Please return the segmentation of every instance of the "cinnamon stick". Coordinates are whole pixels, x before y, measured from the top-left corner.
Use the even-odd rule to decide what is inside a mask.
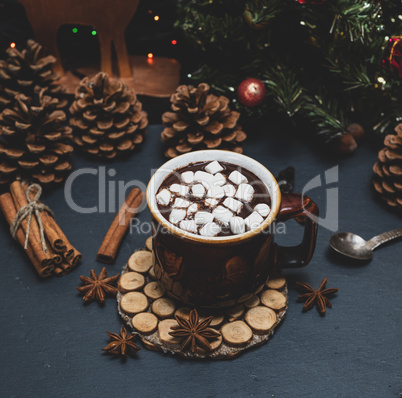
[[[47,257],[40,246],[40,251],[34,250],[32,243],[35,239],[30,238],[28,242],[27,250],[25,251],[31,262],[35,268],[40,277],[47,277],[51,275],[54,267],[52,260]],[[17,214],[17,210],[15,206],[14,202],[10,193],[7,193],[0,195],[0,208],[8,224],[11,226]],[[16,233],[16,237],[21,246],[24,247],[25,243],[26,236],[23,229],[19,228]]]
[[[103,241],[97,254],[97,260],[104,263],[113,263],[121,243],[129,227],[131,219],[136,216],[138,208],[139,208],[143,200],[144,194],[139,188],[133,188],[130,192],[121,208],[115,217],[108,231],[105,236]]]

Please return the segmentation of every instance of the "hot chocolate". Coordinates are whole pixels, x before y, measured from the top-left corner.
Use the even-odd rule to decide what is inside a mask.
[[[266,186],[257,176],[248,170],[231,163],[213,161],[211,162],[197,162],[176,170],[165,179],[158,190],[156,197],[158,208],[161,213],[168,221],[181,229],[191,233],[207,237],[237,235],[256,228],[266,219],[270,212],[271,200]]]

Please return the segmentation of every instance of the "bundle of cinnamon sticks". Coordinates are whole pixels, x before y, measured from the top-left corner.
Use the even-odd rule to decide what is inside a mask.
[[[26,253],[38,274],[43,278],[51,276],[53,274],[60,276],[65,274],[72,270],[79,262],[82,256],[70,243],[53,217],[46,210],[39,213],[46,243],[45,245],[46,251],[44,249],[40,231],[40,227],[36,218],[32,215],[29,223],[28,217],[23,219],[16,232],[15,238],[24,248],[26,239],[28,232],[28,237],[26,249]],[[22,185],[20,181],[15,181],[10,186],[10,192],[0,195],[0,208],[8,224],[11,226],[19,210],[29,204],[26,194],[29,185]],[[30,192],[29,197],[34,196],[34,192]]]

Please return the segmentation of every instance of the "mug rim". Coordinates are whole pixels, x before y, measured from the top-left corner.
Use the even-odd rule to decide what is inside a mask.
[[[156,196],[152,202],[151,195],[156,193],[161,184],[153,191],[152,187],[158,173],[169,168],[169,164],[177,163],[177,159],[189,159],[188,165],[195,161],[192,158],[195,153],[203,153],[210,154],[210,160],[205,161],[226,161],[221,159],[216,159],[215,156],[223,155],[228,155],[228,151],[224,150],[199,150],[180,155],[169,160],[159,167],[152,176],[147,186],[146,194],[147,204],[152,216],[169,232],[182,238],[201,243],[215,244],[230,243],[247,240],[259,234],[272,224],[278,214],[281,202],[281,192],[278,184],[275,178],[272,174],[266,167],[256,160],[248,156],[234,152],[229,152],[231,156],[250,161],[266,172],[270,177],[273,183],[273,190],[277,200],[274,207],[272,207],[268,216],[259,227],[237,235],[209,237],[194,234],[183,230],[171,223],[165,218],[162,215],[157,207],[156,200]],[[185,166],[185,165],[170,168],[170,173]],[[271,193],[267,183],[258,177],[267,188],[272,197]]]

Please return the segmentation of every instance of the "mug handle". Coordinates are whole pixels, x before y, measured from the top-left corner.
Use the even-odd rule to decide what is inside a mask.
[[[288,247],[279,246],[275,242],[275,263],[277,267],[284,268],[290,268],[303,267],[309,263],[314,252],[316,242],[318,225],[315,220],[310,217],[312,214],[317,220],[319,213],[318,207],[309,197],[295,193],[286,193],[282,195],[281,206],[277,216],[277,221],[286,221],[293,218],[301,218],[305,219],[305,228],[302,243],[296,246]]]

